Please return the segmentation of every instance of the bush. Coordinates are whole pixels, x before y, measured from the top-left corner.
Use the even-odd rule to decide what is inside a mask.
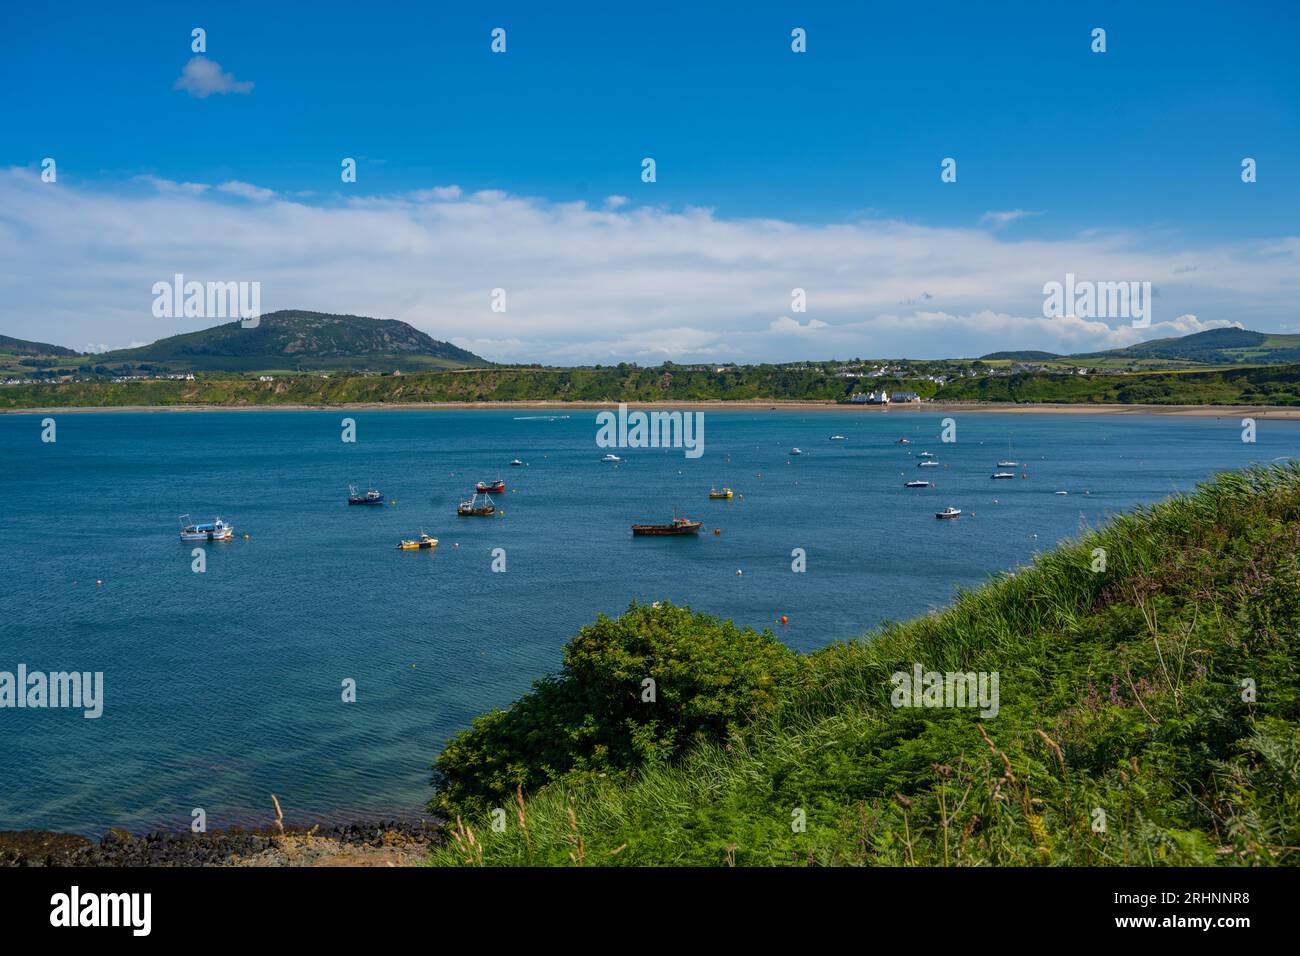
[[[535,683],[532,690],[506,709],[488,712],[450,741],[434,765],[437,792],[429,807],[433,812],[466,814],[512,801],[517,787],[530,791],[568,772],[614,773],[673,759],[697,741],[725,741],[733,730],[774,707],[779,691],[791,684],[804,667],[802,660],[767,631],[760,633],[673,605],[641,605],[634,602],[623,616],[613,619],[602,616],[581,631],[565,648],[561,673]]]

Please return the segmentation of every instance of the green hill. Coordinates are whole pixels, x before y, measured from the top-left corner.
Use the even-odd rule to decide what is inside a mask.
[[[1300,362],[1300,335],[1263,333],[1237,328],[1222,328],[1209,330],[1180,337],[1152,340],[1124,348],[1092,353],[1081,353],[1070,357],[1080,359],[1098,359],[1163,360],[1185,364],[1226,365],[1255,364],[1291,364]]]
[[[562,670],[505,710],[487,713],[449,743],[437,760],[434,810],[447,816],[449,838],[431,857],[439,865],[1295,865],[1300,858],[1300,466],[1222,474],[1195,491],[1138,511],[962,596],[948,609],[804,656],[762,634],[668,605],[633,605],[624,616],[585,627],[565,650]],[[907,706],[896,688],[919,665],[927,672],[999,675],[997,707]],[[504,831],[491,826],[495,807],[506,809]]]
[[[410,371],[489,366],[489,362],[470,352],[433,338],[401,321],[290,310],[263,314],[257,327],[245,328],[237,321],[207,329],[165,338],[150,345],[104,353],[95,357],[96,366],[144,365],[175,371],[218,372],[349,370]]]
[[[0,353],[25,356],[44,356],[75,357],[81,354],[74,350],[60,346],[45,343],[23,340],[0,334]]]
[[[1029,350],[1023,351],[1003,351],[991,353],[980,357],[980,361],[1051,361],[1060,360],[1062,356],[1052,352]]]

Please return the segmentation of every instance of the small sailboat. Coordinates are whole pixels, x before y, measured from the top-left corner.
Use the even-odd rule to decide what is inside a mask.
[[[732,499],[734,494],[731,488],[725,486],[720,490],[711,487],[709,494],[709,499]]]
[[[482,494],[502,494],[505,490],[505,481],[498,476],[493,482],[477,482],[475,488],[476,492]]]
[[[482,495],[483,503],[479,502],[480,495],[476,493],[470,500],[461,502],[458,506],[457,511],[458,516],[490,516],[496,513],[496,509],[490,497],[486,494]]]
[[[950,506],[940,511],[935,513],[935,517],[939,519],[950,519],[959,517],[962,513],[960,509]]]
[[[1018,462],[1012,459],[1011,441],[1009,437],[1008,444],[1008,455],[1006,459],[997,462],[997,468],[1013,468],[1017,466]]]
[[[180,531],[180,540],[185,541],[219,541],[230,540],[233,536],[234,528],[219,517],[208,523],[195,523],[190,520],[190,515],[179,515]]]
[[[356,505],[365,506],[382,505],[384,502],[384,496],[378,490],[371,488],[364,494],[359,493],[357,486],[351,485],[349,488],[348,506]]]
[[[426,533],[422,532],[418,539],[405,539],[399,541],[398,550],[431,550],[437,547],[438,543],[438,539],[431,537]]]
[[[923,480],[911,480],[904,483],[904,487],[911,488],[919,488],[923,487],[926,488],[933,487],[933,483]]]

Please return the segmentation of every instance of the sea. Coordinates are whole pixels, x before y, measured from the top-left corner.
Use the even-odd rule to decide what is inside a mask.
[[[419,817],[430,795],[431,764],[447,740],[482,712],[505,706],[561,664],[562,646],[583,626],[637,602],[671,601],[772,634],[801,653],[865,636],[882,623],[922,614],[1112,516],[1187,490],[1219,471],[1290,458],[1300,447],[1300,422],[1260,418],[1251,434],[1240,416],[750,409],[704,410],[704,454],[692,459],[682,448],[601,448],[595,410],[295,410],[0,414],[0,671],[103,673],[102,710],[0,707],[0,829],[44,829],[98,836],[109,828],[184,830],[201,814],[209,829],[266,824],[275,819],[274,794],[291,824]],[[456,516],[476,480],[507,482],[494,518]],[[179,516],[233,523],[233,541],[196,544],[178,539]],[[698,537],[632,537],[632,522],[668,522],[676,515],[704,522]],[[348,507],[350,485],[384,492],[383,507]],[[398,541],[426,532],[440,540],[435,551],[398,551]],[[1012,480],[990,479],[1003,459],[1018,461]],[[935,520],[946,505],[963,509],[959,520]],[[733,488],[732,500],[709,500],[709,490]],[[918,468],[922,451],[933,453],[938,467]],[[912,479],[931,480],[933,488],[903,488]]]

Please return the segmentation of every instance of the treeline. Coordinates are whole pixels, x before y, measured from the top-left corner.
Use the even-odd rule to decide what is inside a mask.
[[[1300,405],[1300,365],[1274,366],[1205,371],[1073,375],[1034,373],[957,378],[941,386],[927,379],[844,379],[822,368],[764,365],[698,369],[667,365],[647,368],[624,366],[597,368],[500,367],[403,375],[345,376],[293,375],[266,382],[240,377],[201,376],[194,382],[162,380],[120,382],[84,381],[0,386],[0,408],[73,406],[114,407],[137,405],[224,405],[539,401],[630,402],[679,401],[845,401],[856,392],[882,387],[890,391],[913,391],[928,400],[1033,403],[1201,404]]]

